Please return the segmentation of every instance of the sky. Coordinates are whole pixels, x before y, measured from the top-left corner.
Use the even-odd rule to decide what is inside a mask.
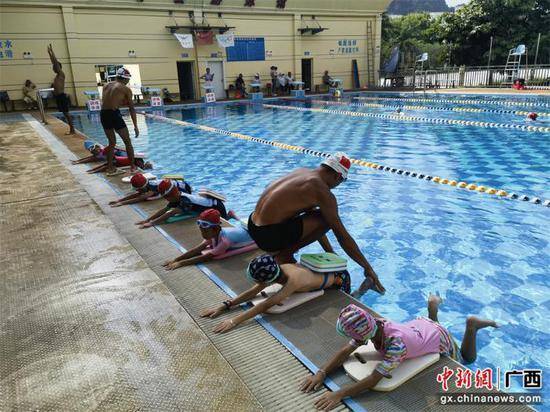
[[[464,4],[469,2],[471,0],[446,0],[447,5],[453,7],[457,5],[458,4]]]

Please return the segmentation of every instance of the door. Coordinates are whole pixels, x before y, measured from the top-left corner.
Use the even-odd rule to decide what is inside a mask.
[[[301,67],[302,80],[304,83],[304,88],[307,92],[312,90],[312,59],[302,59],[302,69]]]
[[[215,93],[217,100],[226,98],[224,83],[223,64],[221,61],[209,61],[206,66],[210,68],[210,72],[215,75],[212,82],[213,89],[214,94]]]
[[[193,71],[193,62],[181,61],[177,63],[178,78],[179,86],[179,91],[181,101],[188,100],[194,100]]]

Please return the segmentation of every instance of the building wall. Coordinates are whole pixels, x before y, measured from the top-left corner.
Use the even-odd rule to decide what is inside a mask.
[[[26,79],[31,79],[39,88],[48,87],[54,77],[46,50],[47,43],[52,44],[67,76],[66,90],[80,106],[86,101],[83,90],[96,90],[95,64],[139,64],[143,86],[167,88],[172,92],[179,92],[176,61],[192,61],[199,74],[203,74],[209,60],[224,60],[224,79],[226,87],[242,72],[248,84],[254,73],[259,72],[264,83],[269,80],[269,66],[274,65],[284,72],[291,71],[297,79],[301,79],[301,58],[313,58],[313,84],[320,84],[323,71],[328,69],[332,76],[342,79],[346,88],[352,87],[352,59],[357,59],[361,86],[367,83],[367,60],[372,58],[378,76],[380,41],[380,14],[390,0],[375,0],[367,2],[359,0],[289,0],[284,10],[275,9],[275,0],[256,0],[256,8],[243,7],[244,0],[224,0],[221,6],[201,7],[202,1],[187,1],[184,6],[161,0],[146,0],[142,3],[121,0],[102,1],[83,0],[71,1],[0,1],[0,40],[11,40],[13,56],[0,58],[0,90],[8,90],[12,99],[21,99],[21,87]],[[234,26],[235,36],[265,37],[266,61],[242,62],[227,62],[225,50],[217,45],[200,45],[195,49],[183,49],[165,27],[169,25],[191,25],[188,12],[193,10],[197,23],[205,16],[209,24]],[[350,54],[338,54],[338,40],[356,40],[357,52]],[[300,36],[297,28],[318,25],[329,29],[313,36]],[[372,49],[367,39],[367,21],[372,23]],[[33,59],[23,59],[23,51],[32,53]],[[128,57],[128,50],[135,50],[137,57]]]

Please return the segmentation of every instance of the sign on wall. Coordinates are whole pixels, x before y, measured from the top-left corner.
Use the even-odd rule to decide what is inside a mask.
[[[0,39],[0,59],[13,59],[13,41],[11,40],[4,40]]]
[[[338,54],[351,54],[358,53],[359,51],[359,47],[357,47],[357,40],[355,39],[341,39],[343,40],[338,40]]]
[[[101,109],[101,101],[96,99],[92,99],[94,100],[89,100],[87,103],[88,110],[92,112],[100,111]]]
[[[162,107],[163,105],[163,101],[161,97],[159,96],[151,96],[151,107]]]
[[[206,103],[211,103],[216,101],[216,97],[215,93],[206,93],[205,95],[205,99]]]
[[[235,37],[234,46],[226,48],[227,56],[227,61],[265,61],[265,45],[264,38],[251,38]]]

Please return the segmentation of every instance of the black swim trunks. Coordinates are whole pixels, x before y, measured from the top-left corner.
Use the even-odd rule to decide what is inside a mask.
[[[69,108],[70,102],[68,95],[64,93],[59,94],[54,96],[56,103],[57,108],[60,112],[64,113],[68,113],[69,112]]]
[[[172,209],[176,208],[180,209],[184,213],[194,213],[199,214],[206,210],[210,209],[214,209],[219,211],[222,218],[228,219],[227,211],[223,202],[217,199],[212,199],[212,204],[207,206],[201,204],[195,203],[190,199],[194,196],[186,196],[182,195],[178,201],[168,203],[167,207]]]
[[[252,220],[251,214],[248,221],[248,232],[259,248],[267,252],[274,252],[283,250],[292,246],[298,242],[302,236],[303,232],[303,223],[302,219],[306,215],[302,214],[277,224],[273,224],[262,226],[256,226]]]
[[[118,130],[126,128],[127,126],[122,117],[121,113],[119,109],[114,110],[110,109],[101,109],[100,115],[101,123],[104,129],[109,130]]]

